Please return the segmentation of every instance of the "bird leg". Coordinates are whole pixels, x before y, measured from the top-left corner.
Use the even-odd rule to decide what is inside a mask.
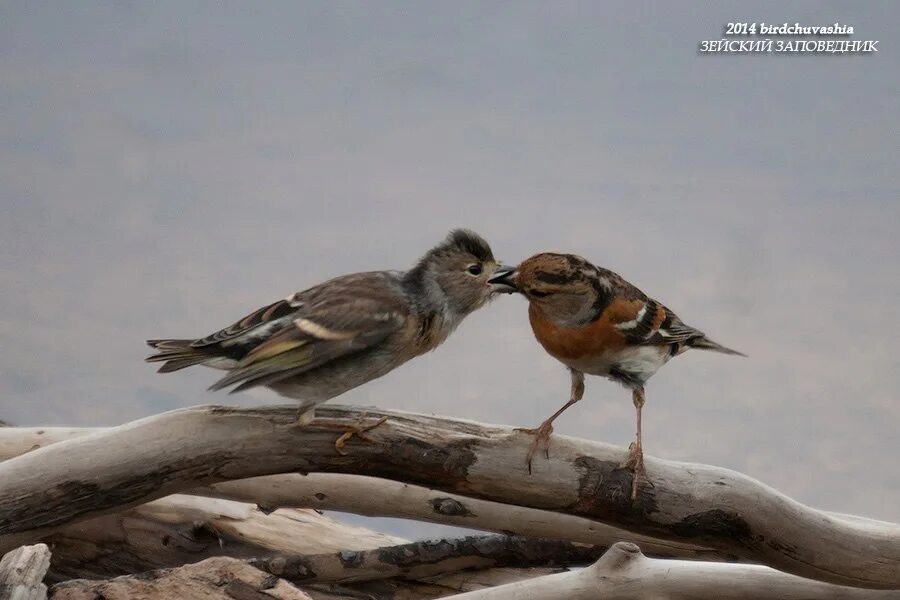
[[[644,465],[641,436],[641,416],[642,408],[645,402],[645,396],[643,387],[633,389],[633,401],[636,411],[636,421],[637,429],[635,442],[630,443],[628,458],[619,466],[633,471],[631,500],[635,500],[637,496],[637,491],[640,483],[646,483],[652,487],[654,486],[647,476]]]
[[[584,375],[579,371],[571,369],[571,389],[569,401],[536,428],[516,428],[514,431],[526,433],[535,436],[526,456],[526,463],[530,475],[532,472],[532,460],[535,453],[539,448],[543,449],[547,459],[549,459],[549,450],[550,436],[553,431],[552,422],[568,408],[583,398],[584,388]]]
[[[309,404],[301,404],[298,406],[297,417],[295,423],[296,426],[304,426],[309,424],[315,417],[315,412],[314,405],[310,406]]]
[[[364,433],[379,426],[388,420],[388,416],[383,416],[371,424],[362,425],[368,415],[364,412],[358,417],[356,425],[348,425],[343,422],[336,422],[324,419],[321,419],[315,422],[316,427],[339,429],[344,432],[336,439],[334,445],[336,451],[342,456],[347,454],[344,447],[349,440],[355,436],[361,440],[371,444],[376,442]]]

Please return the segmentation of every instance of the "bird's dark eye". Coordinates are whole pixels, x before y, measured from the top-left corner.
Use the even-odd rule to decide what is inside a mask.
[[[468,266],[467,271],[470,275],[476,276],[481,274],[483,269],[481,265],[476,263]]]
[[[537,290],[531,290],[530,289],[529,294],[535,297],[545,297],[550,295],[550,292],[541,291]]]

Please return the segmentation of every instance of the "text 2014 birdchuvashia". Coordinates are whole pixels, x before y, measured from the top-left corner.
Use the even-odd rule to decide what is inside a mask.
[[[803,25],[798,22],[777,24],[762,22],[728,22],[723,28],[723,38],[711,40],[701,40],[698,44],[698,53],[703,54],[822,54],[829,55],[852,54],[869,54],[878,52],[879,40],[856,40],[846,39],[854,34],[854,26],[837,23],[826,25]],[[773,36],[763,39],[746,39],[761,36]],[[822,38],[843,38],[841,39],[820,39]],[[814,39],[797,39],[801,37]]]

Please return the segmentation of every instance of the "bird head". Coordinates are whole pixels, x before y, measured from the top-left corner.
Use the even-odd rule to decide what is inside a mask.
[[[524,260],[515,269],[508,271],[499,271],[489,281],[495,285],[506,285],[525,296],[531,304],[549,315],[557,316],[562,320],[579,320],[588,312],[600,293],[597,269],[588,261],[576,255],[552,253],[541,253]]]
[[[424,282],[432,282],[442,293],[443,299],[451,310],[458,314],[465,315],[481,307],[495,294],[506,291],[511,292],[510,286],[500,283],[494,284],[489,281],[499,269],[514,270],[509,267],[502,267],[494,257],[489,244],[475,232],[465,229],[457,229],[450,232],[442,242],[427,252],[409,273]]]

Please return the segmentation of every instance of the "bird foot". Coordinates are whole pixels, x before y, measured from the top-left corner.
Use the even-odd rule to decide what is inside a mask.
[[[307,425],[312,422],[315,417],[315,410],[313,409],[301,407],[302,408],[298,409],[296,420],[294,424],[295,426],[302,427]]]
[[[641,484],[645,484],[651,487],[655,487],[648,477],[644,465],[642,446],[636,442],[632,442],[629,447],[629,454],[625,461],[619,465],[619,469],[627,469],[633,472],[632,484],[631,499],[636,500],[638,489]]]
[[[530,446],[526,458],[526,462],[529,474],[532,474],[532,460],[535,453],[538,449],[543,449],[546,458],[549,459],[549,454],[550,436],[554,430],[551,422],[546,421],[536,428],[517,428],[513,430],[535,436]]]
[[[359,417],[356,425],[348,425],[345,423],[333,423],[322,420],[318,421],[315,425],[327,428],[333,428],[343,430],[343,432],[336,440],[334,444],[336,452],[343,456],[348,454],[344,449],[346,442],[355,436],[359,439],[368,443],[375,443],[375,441],[365,433],[379,426],[388,420],[387,415],[377,419],[374,423],[363,425],[368,413],[362,413]]]

